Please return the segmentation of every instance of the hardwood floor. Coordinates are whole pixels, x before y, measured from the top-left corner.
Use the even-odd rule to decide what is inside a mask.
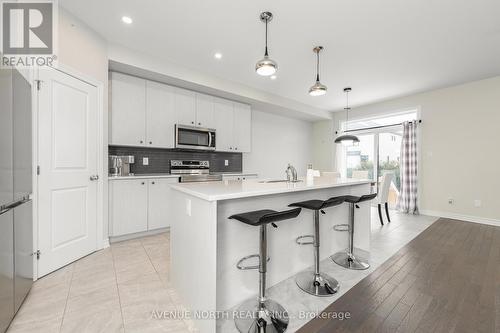
[[[387,261],[322,312],[323,317],[314,319],[297,331],[301,333],[329,332],[500,332],[500,228],[491,226],[446,219],[440,219],[405,246]],[[334,319],[334,313],[350,313],[350,319]]]

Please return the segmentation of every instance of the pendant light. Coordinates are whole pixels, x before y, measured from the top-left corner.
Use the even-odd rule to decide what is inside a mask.
[[[265,31],[265,52],[264,57],[256,63],[255,69],[258,74],[264,76],[269,76],[275,74],[278,68],[277,63],[273,60],[269,58],[267,40],[268,42],[268,24],[272,19],[274,15],[270,12],[262,12],[260,15],[260,20],[265,23],[266,28]]]
[[[357,137],[353,135],[345,134],[345,131],[344,134],[340,136],[335,139],[335,143],[340,143],[347,146],[351,146],[360,142],[358,137]],[[352,90],[352,89],[348,87],[343,89],[346,94],[346,107],[344,108],[346,111],[346,128],[349,120],[348,115],[350,110],[349,103],[349,94]]]
[[[314,96],[320,96],[326,94],[327,88],[325,85],[321,84],[319,74],[319,52],[323,50],[323,46],[317,46],[313,48],[313,52],[316,53],[317,57],[317,70],[316,81],[314,85],[310,87],[309,91],[309,95]]]

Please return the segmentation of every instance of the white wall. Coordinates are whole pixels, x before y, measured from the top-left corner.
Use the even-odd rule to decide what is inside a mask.
[[[263,112],[257,110],[253,110],[252,117],[252,149],[251,153],[243,154],[243,171],[248,172],[256,172],[261,177],[276,179],[284,179],[287,165],[290,162],[296,168],[299,176],[305,176],[307,168],[307,164],[312,163],[312,123],[300,120]]]
[[[107,163],[108,159],[108,56],[107,42],[102,37],[79,20],[61,7],[59,7],[58,38],[58,60],[59,64],[81,73],[84,77],[88,77],[102,84],[103,88],[103,140],[102,144],[104,149],[103,154],[104,167],[102,171],[102,178],[104,183],[103,202],[104,217],[103,226],[103,235],[107,240],[108,230],[108,207],[107,203],[108,199]]]
[[[349,118],[353,119],[418,107],[422,121],[420,125],[420,206],[422,212],[431,214],[500,224],[500,173],[499,169],[500,163],[500,76],[493,78],[382,102],[353,109]],[[335,129],[344,117],[344,113],[336,113],[333,124]],[[474,207],[474,202],[477,198],[482,201],[482,207]],[[448,204],[448,198],[453,198],[455,202],[453,205]],[[326,135],[324,130],[320,131],[315,136]],[[329,151],[334,154],[335,144]]]

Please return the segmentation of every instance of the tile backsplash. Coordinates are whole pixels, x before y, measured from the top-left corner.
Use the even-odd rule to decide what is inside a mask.
[[[113,146],[109,146],[109,155],[133,155],[135,158],[135,162],[131,167],[131,172],[137,174],[166,173],[170,173],[170,160],[174,159],[181,160],[206,160],[210,161],[210,172],[242,172],[242,153],[214,152],[194,151],[171,149],[166,149],[134,147]],[[143,165],[143,157],[149,158],[149,165]],[[225,166],[225,160],[228,160],[228,166]]]

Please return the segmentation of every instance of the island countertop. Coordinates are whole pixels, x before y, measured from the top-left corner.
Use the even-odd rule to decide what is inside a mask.
[[[171,185],[171,188],[199,198],[208,201],[214,201],[234,199],[258,196],[295,192],[329,188],[358,185],[367,184],[373,182],[369,180],[349,179],[335,179],[328,177],[315,177],[312,182],[307,182],[304,178],[299,182],[292,183],[290,182],[268,182],[264,179],[238,180],[232,180],[212,182],[194,183],[183,183]]]

